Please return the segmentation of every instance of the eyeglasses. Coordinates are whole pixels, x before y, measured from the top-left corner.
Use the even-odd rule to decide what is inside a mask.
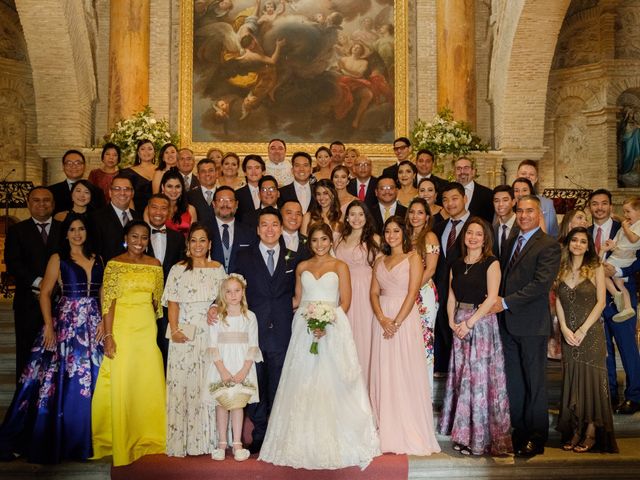
[[[277,191],[278,189],[275,187],[262,187],[260,190],[265,193],[272,193]]]
[[[220,199],[215,200],[216,205],[217,204],[233,204],[235,201],[235,199],[230,199],[224,198]]]
[[[366,167],[370,167],[371,165],[372,164],[368,163],[364,162],[366,163],[358,163],[354,165],[359,168]]]
[[[377,187],[377,189],[383,191],[389,191],[394,190],[397,188],[394,186],[381,186]]]
[[[64,164],[66,166],[74,166],[72,167],[83,166],[84,164],[84,162],[80,160],[75,160],[77,161],[65,161]]]
[[[129,192],[133,190],[134,189],[130,187],[126,187],[112,186],[111,189],[112,191],[117,192]]]
[[[397,146],[393,147],[393,151],[400,151],[409,148],[408,146],[404,145],[402,146]]]

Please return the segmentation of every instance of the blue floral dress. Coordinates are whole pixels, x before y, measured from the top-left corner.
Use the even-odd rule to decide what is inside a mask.
[[[52,351],[44,350],[42,331],[34,343],[29,361],[23,372],[13,399],[0,430],[0,454],[6,456],[15,453],[26,456],[29,461],[35,463],[56,463],[68,459],[83,460],[92,456],[91,430],[91,401],[103,353],[102,345],[96,341],[96,329],[101,320],[99,296],[104,271],[102,261],[98,257],[92,267],[91,278],[87,279],[85,270],[71,260],[60,260],[60,274],[62,281],[62,295],[55,308],[53,320],[57,341],[56,349]]]

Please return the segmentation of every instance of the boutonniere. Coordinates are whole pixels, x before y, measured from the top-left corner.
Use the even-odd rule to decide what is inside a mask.
[[[288,262],[293,258],[296,253],[296,252],[293,251],[288,249],[287,250],[284,260],[285,260],[285,265],[288,265]]]
[[[299,236],[299,241],[300,239],[301,244],[305,245],[306,244],[308,239],[307,238],[306,236],[302,237],[304,236]]]

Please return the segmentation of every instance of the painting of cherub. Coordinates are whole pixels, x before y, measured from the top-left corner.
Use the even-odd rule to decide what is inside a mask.
[[[394,0],[195,0],[189,13],[193,16],[192,76],[190,86],[191,139],[193,143],[232,142],[264,142],[276,137],[295,143],[325,142],[337,138],[349,143],[376,144],[391,142],[396,134],[395,4]]]

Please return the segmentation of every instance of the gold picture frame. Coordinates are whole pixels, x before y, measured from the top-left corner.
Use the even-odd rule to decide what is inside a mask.
[[[214,30],[218,27],[224,27],[229,32],[234,32],[221,23],[227,23],[235,30],[239,23],[240,16],[237,9],[255,0],[184,0],[181,4],[180,67],[179,116],[179,129],[182,145],[191,147],[196,154],[204,154],[211,148],[218,148],[225,152],[233,151],[239,154],[265,153],[269,138],[278,137],[287,141],[287,150],[291,152],[300,150],[312,153],[321,145],[325,145],[334,140],[341,140],[349,146],[358,148],[362,153],[374,156],[388,156],[391,151],[390,145],[395,137],[408,135],[408,59],[407,16],[408,0],[395,0],[392,7],[393,29],[393,84],[388,86],[394,97],[390,103],[387,96],[385,101],[392,104],[393,112],[389,114],[389,106],[385,106],[387,118],[393,119],[393,127],[388,126],[384,132],[372,141],[374,134],[362,134],[360,139],[356,138],[359,134],[352,124],[350,134],[342,138],[338,135],[333,138],[323,138],[321,142],[311,137],[306,141],[291,141],[285,133],[272,135],[259,141],[241,141],[231,137],[240,135],[237,128],[232,136],[217,132],[219,138],[204,138],[201,125],[196,125],[194,136],[194,111],[202,112],[203,96],[202,91],[207,88],[201,85],[215,85],[215,81],[207,82],[197,71],[198,79],[193,74],[202,63],[206,68],[210,68],[208,63],[199,61],[194,66],[194,38],[198,37],[199,43],[203,37],[208,40],[225,34]],[[228,122],[231,108],[226,100],[220,101],[210,98],[211,106],[207,113],[201,113],[198,119],[204,121],[206,114],[211,118],[224,118],[220,123]],[[220,5],[232,5],[236,12],[229,12],[238,16],[225,18],[224,22],[217,18],[224,18],[225,12]],[[360,21],[362,31],[366,33],[364,27],[365,15],[360,15],[348,17],[351,26],[356,20]],[[351,43],[345,46],[351,56],[355,57],[354,44],[361,40],[352,41],[355,34],[351,33],[349,38]],[[275,0],[274,6],[285,5],[285,9],[296,4],[297,0]],[[240,102],[242,115],[245,114],[245,102],[250,105],[248,93],[244,100],[235,100],[236,112]],[[202,16],[198,17],[199,23],[194,16],[196,9],[199,15],[204,11],[213,21],[207,19],[209,23],[203,23]],[[357,116],[358,106],[352,96],[353,106],[349,113],[350,117]],[[255,7],[257,13],[268,2],[263,1]],[[304,28],[309,28],[307,19],[299,22]],[[376,1],[368,4],[370,8],[380,6]],[[214,59],[223,58],[223,54],[208,57]],[[375,34],[380,30],[375,30],[369,25],[370,31]],[[203,47],[199,46],[198,56],[202,54]],[[194,99],[199,102],[194,108]],[[197,86],[199,93],[193,93]],[[250,136],[249,131],[257,131],[249,129],[246,136]],[[264,105],[269,100],[264,97]],[[362,54],[360,58],[369,59]],[[387,9],[387,18],[391,15]],[[369,17],[369,24],[374,21]],[[332,3],[327,0],[326,6]],[[326,15],[327,22],[330,15]],[[218,104],[222,109],[217,109]],[[244,11],[248,11],[246,5]],[[318,5],[323,3],[319,0]]]

